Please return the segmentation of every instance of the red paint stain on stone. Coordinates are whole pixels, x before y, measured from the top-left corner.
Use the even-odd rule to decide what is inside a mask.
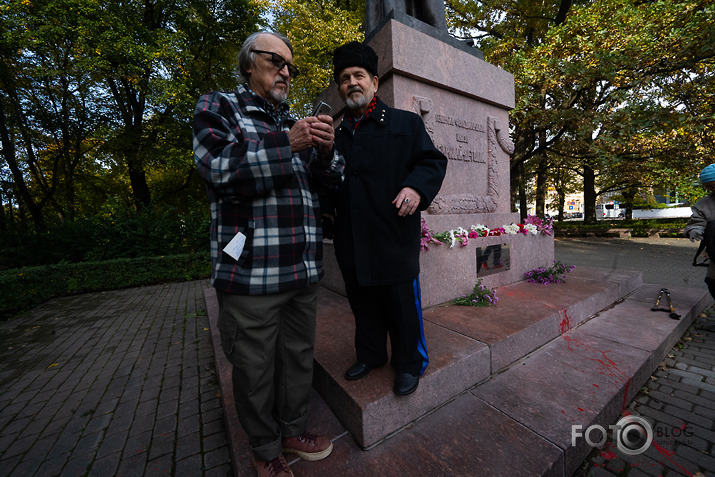
[[[570,319],[567,314],[566,310],[564,310],[564,318],[561,322],[559,328],[560,334],[564,334],[566,332],[570,330]]]
[[[625,383],[622,410],[625,411],[628,401],[628,392],[630,384],[630,379],[627,374],[621,371],[616,363],[608,356],[609,350],[604,351],[591,348],[590,346],[574,337],[563,334],[562,335],[567,344],[568,349],[585,359],[597,363],[601,369],[598,374],[612,377],[614,384]],[[568,316],[561,324],[563,330],[564,321],[568,322]],[[599,386],[595,384],[593,385],[598,388]]]
[[[607,450],[600,452],[600,454],[603,457],[607,460],[617,459],[618,457],[618,455],[612,451],[611,450]]]
[[[654,440],[652,442],[652,446],[654,446],[658,452],[670,462],[676,466],[680,469],[687,475],[692,477],[694,475],[678,464],[671,458],[675,454],[672,452],[667,450],[662,447]]]

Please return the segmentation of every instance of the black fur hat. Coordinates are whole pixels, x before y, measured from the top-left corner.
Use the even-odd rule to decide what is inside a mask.
[[[338,82],[339,75],[345,68],[352,67],[360,67],[365,68],[368,72],[374,76],[378,76],[377,71],[378,58],[372,47],[356,41],[353,41],[336,48],[333,54],[334,80]]]

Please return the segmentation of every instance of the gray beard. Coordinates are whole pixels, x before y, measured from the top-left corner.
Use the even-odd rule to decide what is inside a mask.
[[[272,90],[271,90],[269,94],[275,100],[279,103],[279,104],[285,102],[287,99],[288,94],[286,93],[282,93]]]
[[[349,109],[353,111],[358,110],[366,106],[367,104],[367,100],[365,96],[361,95],[358,100],[353,100],[350,98],[346,99],[346,103]]]
[[[279,92],[271,88],[269,95],[280,104],[286,101],[288,96],[289,91],[289,87],[287,81],[285,81],[286,87],[284,92]],[[273,84],[273,88],[279,83],[278,79],[276,79]]]

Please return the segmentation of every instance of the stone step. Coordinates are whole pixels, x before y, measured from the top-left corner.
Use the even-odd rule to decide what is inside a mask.
[[[458,308],[473,311],[471,316],[444,306],[424,311],[431,363],[415,394],[399,398],[392,395],[392,374],[388,365],[357,382],[345,382],[341,375],[354,358],[352,317],[343,298],[330,292],[321,293],[316,355],[316,387],[325,397],[314,395],[309,413],[309,429],[331,437],[336,448],[330,457],[320,462],[290,461],[296,475],[505,475],[571,476],[591,449],[582,437],[572,446],[572,426],[608,425],[616,421],[630,401],[700,311],[713,301],[705,289],[670,288],[676,312],[683,316],[675,321],[667,313],[650,311],[661,287],[640,284],[640,273],[582,268],[573,271],[563,284],[545,286],[522,283],[498,289],[499,306],[491,308]],[[229,367],[217,341],[215,295],[208,289],[206,295],[228,428],[232,441],[233,460],[236,477],[254,475],[246,437],[234,415]],[[536,308],[553,311],[540,320],[534,318]],[[322,311],[330,310],[329,320]]]
[[[592,449],[582,437],[572,446],[572,425],[580,425],[581,431],[595,424],[607,428],[626,412],[626,407],[697,316],[712,301],[706,290],[689,288],[670,288],[677,312],[683,316],[678,320],[671,319],[667,313],[651,311],[660,289],[657,285],[645,285],[621,302],[604,310],[591,320],[561,336],[505,372],[471,390],[474,396],[549,442],[557,446],[563,457],[564,475],[571,475]]]
[[[390,366],[384,366],[358,381],[346,381],[342,374],[356,359],[353,345],[354,319],[344,296],[322,289],[319,301],[315,356],[315,387],[361,447],[369,448],[424,415],[430,412],[554,339],[564,332],[637,289],[641,284],[640,272],[593,269],[575,269],[562,284],[540,285],[521,282],[498,288],[498,307],[437,306],[424,311],[424,324],[430,363],[420,382],[419,391],[407,397],[399,397],[392,394],[393,371]]]

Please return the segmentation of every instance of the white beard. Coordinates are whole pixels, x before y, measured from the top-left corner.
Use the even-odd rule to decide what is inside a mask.
[[[279,82],[281,80],[277,77],[273,84],[273,88],[269,92],[270,96],[280,104],[286,101],[289,93],[289,88],[287,80],[283,79],[284,89],[282,90],[276,90],[276,86]]]
[[[354,100],[350,97],[346,99],[346,103],[349,109],[352,110],[358,110],[366,106],[367,104],[367,100],[365,96],[364,95],[360,95],[358,99]]]
[[[281,103],[285,102],[287,99],[288,95],[287,91],[281,91],[271,90],[269,94],[275,100],[280,104]]]

